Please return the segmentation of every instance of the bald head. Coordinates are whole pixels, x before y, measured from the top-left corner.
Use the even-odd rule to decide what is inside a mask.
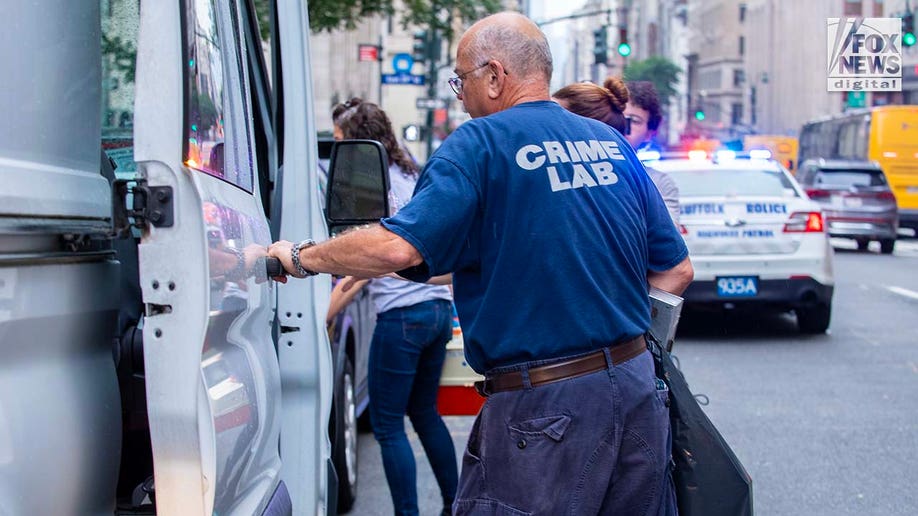
[[[545,36],[534,22],[521,14],[514,12],[501,12],[482,19],[471,26],[460,39],[458,50],[459,55],[465,54],[473,63],[482,63],[492,59],[500,61],[517,82],[543,85],[547,90],[553,71],[552,56]]]

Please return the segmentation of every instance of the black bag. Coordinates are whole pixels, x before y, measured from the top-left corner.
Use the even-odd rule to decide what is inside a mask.
[[[698,404],[685,379],[668,352],[652,339],[648,337],[648,346],[654,358],[656,373],[667,385],[670,391],[670,417],[672,433],[672,452],[674,463],[673,477],[680,516],[751,516],[753,511],[751,478],[729,446]]]

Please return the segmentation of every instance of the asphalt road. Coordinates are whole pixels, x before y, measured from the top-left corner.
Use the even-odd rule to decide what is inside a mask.
[[[792,315],[705,314],[687,313],[683,318],[674,351],[693,390],[711,398],[705,410],[733,448],[753,479],[755,512],[759,516],[915,515],[918,509],[918,407],[918,346],[915,342],[918,315],[918,241],[900,241],[893,256],[882,256],[874,246],[869,253],[856,252],[853,243],[837,240],[835,259],[836,287],[830,333],[818,336],[799,336]],[[362,434],[360,440],[358,500],[351,515],[390,515],[392,508],[377,446],[371,434]],[[421,515],[438,515],[441,508],[439,492],[421,448],[406,419],[417,459]],[[447,417],[459,457],[472,423],[472,417]]]

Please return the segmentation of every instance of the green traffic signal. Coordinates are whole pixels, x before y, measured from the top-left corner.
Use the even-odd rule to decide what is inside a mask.
[[[705,119],[705,115],[704,111],[700,110],[696,110],[695,115],[695,119],[699,121],[703,121]]]
[[[909,32],[903,33],[902,41],[904,46],[909,47],[915,45],[916,41],[916,34]]]
[[[628,57],[630,55],[632,51],[631,46],[627,43],[620,43],[617,48],[619,54],[624,57]]]

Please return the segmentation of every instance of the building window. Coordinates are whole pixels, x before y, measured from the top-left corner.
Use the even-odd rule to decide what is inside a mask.
[[[733,87],[740,87],[745,81],[745,72],[741,69],[734,69],[733,78]]]
[[[739,125],[742,123],[743,111],[743,105],[740,103],[733,103],[731,106],[731,125]]]
[[[884,4],[883,0],[874,0],[873,5],[873,17],[884,17]]]
[[[740,56],[744,56],[745,52],[745,40],[744,36],[740,36],[739,39],[738,46],[739,54]]]
[[[862,16],[862,0],[845,0],[844,11],[845,16]]]
[[[742,23],[745,21],[747,7],[745,3],[739,5],[739,22]]]

